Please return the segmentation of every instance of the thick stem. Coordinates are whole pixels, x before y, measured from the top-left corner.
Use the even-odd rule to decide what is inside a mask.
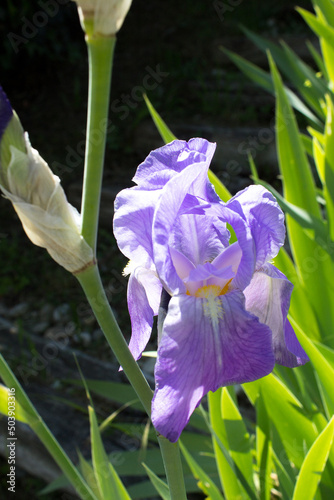
[[[104,334],[111,348],[143,405],[146,412],[150,417],[151,407],[152,392],[145,378],[130,351],[116,320],[110,306],[96,265],[94,265],[82,272],[76,276],[80,283],[85,293],[89,303]]]
[[[162,436],[158,436],[158,440],[164,464],[168,483],[169,487],[171,500],[187,500],[187,498],[184,480],[183,471],[180,453],[179,444],[177,443],[172,443]]]
[[[86,36],[89,58],[89,82],[87,128],[85,162],[81,211],[82,217],[82,229],[81,234],[93,250],[95,256],[100,201],[100,197],[103,173],[104,160],[106,136],[108,121],[108,109],[114,47],[115,47],[116,37]]]

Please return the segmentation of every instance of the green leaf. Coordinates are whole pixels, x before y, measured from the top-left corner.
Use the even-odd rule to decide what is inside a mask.
[[[122,405],[131,402],[131,406],[136,409],[144,411],[143,407],[139,400],[134,390],[130,385],[126,383],[122,383],[106,381],[99,380],[87,379],[86,384],[89,390],[90,391],[109,400],[114,401]],[[81,385],[80,381],[74,379],[70,379],[69,382],[75,385]],[[138,402],[134,402],[135,399]]]
[[[326,464],[332,444],[334,435],[334,418],[333,416],[328,424],[312,445],[301,467],[299,475],[296,484],[292,500],[305,500],[305,498],[314,498]]]
[[[312,139],[308,136],[304,134],[300,134],[300,137],[305,151],[308,155],[312,157],[313,153],[313,148]]]
[[[82,475],[85,479],[87,483],[96,496],[100,499],[98,500],[103,500],[103,498],[100,493],[98,485],[93,468],[90,463],[86,460],[85,459],[79,450],[77,452],[79,457],[79,461],[80,469]]]
[[[227,450],[228,446],[227,437],[225,431],[225,427],[222,420],[221,411],[221,401],[222,389],[218,389],[215,393],[209,392],[208,395],[210,420],[210,424],[208,426],[212,433],[212,437],[215,457],[220,478],[221,485],[225,496],[227,500],[240,499],[244,498],[241,488],[236,476],[233,462]]]
[[[1,384],[0,385],[0,413],[6,416],[13,417],[17,421],[29,424],[29,421],[33,418],[20,404],[15,395],[16,394],[15,387],[13,387],[10,389]]]
[[[152,497],[157,498],[157,494],[156,490],[151,481],[145,480],[129,486],[128,491],[130,495],[133,500],[147,500]],[[198,494],[199,490],[197,486],[196,482],[192,475],[190,476],[185,476],[185,480],[186,490],[189,494],[193,492]]]
[[[271,75],[265,71],[238,55],[224,48],[222,49],[241,71],[250,78],[250,79],[270,93],[274,94],[274,87]],[[285,86],[284,85],[284,90],[291,105],[317,127],[322,126],[322,123],[318,118],[303,102],[292,90]]]
[[[162,119],[153,106],[146,95],[144,95],[145,101],[150,113],[153,120],[161,136],[165,143],[168,143],[176,139],[176,137],[170,130],[166,124]],[[217,195],[225,202],[229,200],[232,196],[225,186],[220,180],[213,172],[209,170],[208,174],[210,182],[214,185]]]
[[[151,482],[163,500],[171,500],[169,489],[168,485],[157,476],[144,462],[143,464],[142,464],[146,471],[149,477]]]
[[[301,14],[305,21],[310,27],[320,38],[320,42],[321,46],[326,69],[326,71],[329,77],[329,86],[333,91],[334,73],[334,64],[333,60],[334,50],[334,31],[333,27],[329,25],[318,7],[315,8],[318,14],[318,18],[311,13],[304,9],[298,8],[297,7],[297,11]]]
[[[271,496],[272,478],[271,480],[272,466],[272,449],[270,433],[270,422],[261,393],[256,402],[256,452],[258,469],[260,490],[260,494],[259,496],[260,500],[270,500]]]
[[[181,441],[179,441],[181,451],[187,463],[190,468],[192,473],[197,480],[199,480],[198,487],[207,495],[209,495],[210,500],[224,500],[219,490],[215,484],[209,476],[204,471],[193,458]]]
[[[251,446],[250,437],[238,408],[227,389],[223,388],[221,404],[221,410],[227,438],[229,452],[235,464],[241,472],[248,484],[249,489],[255,494],[256,491],[253,479],[254,472],[253,467],[252,451]]]
[[[309,40],[306,40],[306,44],[319,70],[327,82],[329,78],[328,75],[327,70],[325,66],[324,62],[320,54],[317,50],[312,44]]]
[[[324,187],[323,192],[326,203],[326,210],[329,226],[329,235],[331,239],[334,239],[334,134],[333,130],[334,110],[332,99],[326,94],[327,113],[325,130],[324,153]]]
[[[302,405],[295,395],[288,390],[284,383],[272,374],[253,382],[244,384],[242,386],[251,402],[255,404],[257,399],[261,394],[270,419],[273,424],[276,428],[282,442],[285,443],[294,443],[287,447],[287,453],[290,461],[300,467],[304,457],[304,445],[311,446],[317,434],[313,423],[304,413]]]
[[[275,465],[279,483],[280,487],[280,491],[284,500],[291,500],[296,480],[295,467],[293,469],[290,461],[279,435],[274,425],[270,422],[273,445],[275,449],[272,450],[273,461]]]
[[[208,172],[209,181],[214,185],[216,193],[220,197],[222,201],[227,202],[232,196],[231,194],[225,186],[215,174],[210,170]]]
[[[333,258],[333,251],[334,241],[328,240],[327,227],[323,220],[315,217],[307,211],[289,202],[277,191],[266,182],[255,178],[256,183],[262,185],[274,195],[283,211],[288,214],[303,228],[310,239],[317,241],[322,248],[324,248]]]
[[[328,24],[334,27],[334,9],[333,2],[330,0],[313,0],[313,4],[317,5],[318,7],[322,12]]]
[[[146,95],[144,93],[144,98],[149,111],[154,122],[163,140],[166,144],[173,141],[177,139],[176,137],[171,131],[166,124],[162,119],[155,109]]]
[[[97,421],[94,409],[89,405],[89,412],[91,435],[92,459],[94,472],[100,495],[105,500],[131,500],[125,488],[115,470],[109,461],[104,449]]]
[[[318,323],[312,308],[307,290],[303,285],[292,261],[286,250],[282,247],[277,255],[273,260],[274,265],[279,268],[292,283],[294,286],[292,293],[289,311],[291,315],[297,322],[297,323],[306,328],[310,337],[316,340],[320,340],[321,336]]]
[[[313,108],[320,118],[324,119],[324,111],[321,105],[321,101],[327,91],[327,87],[321,79],[317,77],[315,71],[303,62],[291,49],[288,45],[282,42],[283,49],[294,71],[289,76],[294,85],[295,85],[303,97],[307,104]]]
[[[276,114],[277,145],[280,169],[282,174],[284,197],[286,201],[306,211],[316,220],[321,220],[322,216],[317,200],[317,192],[305,151],[301,142],[295,117],[283,89],[281,79],[274,62],[269,54],[269,60],[275,86],[277,99]],[[333,318],[329,312],[334,311],[332,307],[333,291],[327,277],[333,274],[333,264],[328,255],[323,256],[324,252],[321,246],[310,239],[298,222],[288,215],[286,220],[292,254],[298,272],[307,288],[311,303],[323,331],[326,331],[332,327]],[[309,262],[313,266],[310,272]],[[328,282],[328,286],[323,285]]]
[[[334,393],[333,389],[334,371],[334,366],[328,362],[324,355],[320,352],[312,341],[294,320],[291,317],[291,323],[294,329],[297,333],[303,346],[313,365],[321,383],[324,394],[326,405],[328,409],[328,415],[334,415]]]

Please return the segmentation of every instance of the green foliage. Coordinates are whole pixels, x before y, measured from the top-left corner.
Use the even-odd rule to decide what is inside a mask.
[[[251,79],[276,96],[276,136],[279,166],[282,180],[283,196],[259,178],[254,161],[249,158],[254,181],[263,185],[275,195],[286,214],[289,243],[292,257],[283,248],[275,259],[275,263],[295,285],[290,308],[290,320],[298,337],[310,359],[309,364],[293,370],[278,366],[273,374],[242,387],[257,416],[255,426],[250,426],[240,411],[233,393],[230,389],[222,389],[208,396],[209,415],[202,408],[202,414],[212,436],[213,451],[222,491],[226,499],[250,499],[270,500],[275,489],[284,500],[311,498],[326,500],[334,495],[333,401],[334,353],[333,349],[334,311],[334,289],[331,278],[334,274],[333,262],[334,224],[334,161],[334,142],[332,134],[334,73],[333,65],[334,45],[334,4],[329,0],[314,1],[316,16],[303,10],[298,10],[320,39],[322,55],[309,43],[310,51],[317,67],[315,70],[304,63],[285,43],[279,47],[246,30],[248,37],[261,49],[268,52],[270,72],[265,71],[237,55],[225,50],[233,62]],[[151,104],[147,102],[151,114],[162,137],[167,140],[172,135]],[[227,190],[217,178],[209,177],[224,202],[230,197]],[[198,461],[191,460],[191,471],[201,484],[207,469],[198,467]],[[308,122],[310,135],[301,134],[294,109]],[[279,70],[290,80],[288,85],[283,83]],[[311,159],[315,162],[318,178],[314,174]],[[291,82],[297,91],[290,91]]]

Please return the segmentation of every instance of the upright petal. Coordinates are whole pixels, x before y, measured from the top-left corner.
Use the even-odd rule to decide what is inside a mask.
[[[169,245],[172,231],[177,217],[184,200],[192,185],[198,177],[206,177],[207,173],[202,163],[191,165],[172,178],[163,189],[154,214],[153,227],[153,240],[154,262],[159,276],[168,291],[172,293],[185,293],[186,289],[184,284],[177,274],[172,261],[169,250]]]
[[[129,345],[130,350],[135,359],[139,359],[148,342],[151,335],[153,321],[153,317],[158,314],[160,300],[162,288],[161,283],[153,272],[141,267],[137,267],[130,276],[128,286],[128,291],[127,295],[129,312],[131,320],[132,333]]]
[[[207,298],[200,298],[184,295],[175,296],[171,298],[159,348],[155,372],[156,388],[152,404],[152,422],[159,432],[173,442],[177,440],[191,415],[203,396],[209,391],[215,391],[218,387],[255,380],[271,372],[274,366],[274,360],[271,341],[271,333],[268,327],[260,323],[257,318],[244,309],[244,298],[241,292],[233,291],[223,296]]]
[[[268,263],[255,273],[249,286],[243,291],[246,299],[246,309],[257,316],[261,322],[269,326],[272,332],[273,338],[273,346],[276,362],[289,367],[295,367],[308,361],[308,357],[300,345],[290,324],[287,320],[287,315],[290,303],[290,299],[293,286],[291,282],[276,268]]]
[[[198,163],[209,165],[215,150],[215,144],[209,142],[204,139],[192,139],[188,142],[184,141],[176,140],[166,145],[151,152],[142,164],[140,164],[134,177],[133,181],[137,183],[140,189],[162,189],[170,179],[190,165]]]
[[[220,221],[216,217],[212,217],[204,214],[181,214],[175,220],[172,234],[169,240],[170,245],[182,253],[196,266],[203,263],[212,261],[228,244],[230,235],[225,224]]]
[[[213,211],[223,222],[228,223],[233,227],[238,241],[237,246],[233,244],[233,257],[237,258],[239,262],[235,278],[233,280],[233,287],[243,290],[250,282],[255,269],[255,261],[256,257],[255,252],[255,247],[250,228],[243,214],[239,209],[239,204],[228,205],[220,203],[212,206],[207,212]],[[217,268],[224,262],[224,257],[217,256],[217,260],[214,261]],[[223,253],[227,252],[228,255],[230,251],[226,249]]]
[[[256,250],[256,268],[261,266],[270,259],[276,256],[285,239],[284,215],[273,195],[263,187],[258,185],[251,185],[238,193],[226,204],[235,210],[243,213],[251,230]]]

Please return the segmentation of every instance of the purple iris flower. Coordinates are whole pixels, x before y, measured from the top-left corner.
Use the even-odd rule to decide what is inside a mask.
[[[133,180],[137,185],[119,192],[115,204],[114,231],[120,250],[131,260],[126,269],[130,275],[128,286],[128,304],[132,327],[132,335],[129,346],[136,360],[140,357],[150,337],[154,316],[158,314],[161,297],[168,295],[170,299],[159,338],[155,374],[156,387],[152,403],[152,420],[156,430],[173,442],[177,440],[194,410],[208,391],[214,391],[223,386],[253,381],[268,374],[273,370],[275,362],[290,367],[304,364],[308,359],[287,319],[287,315],[293,286],[282,273],[269,262],[278,252],[285,239],[284,215],[273,196],[263,187],[251,186],[240,192],[225,204],[219,199],[206,176],[216,145],[198,138],[188,141],[175,141],[152,152],[138,168]],[[226,224],[233,227],[237,240],[229,246],[230,234]]]

